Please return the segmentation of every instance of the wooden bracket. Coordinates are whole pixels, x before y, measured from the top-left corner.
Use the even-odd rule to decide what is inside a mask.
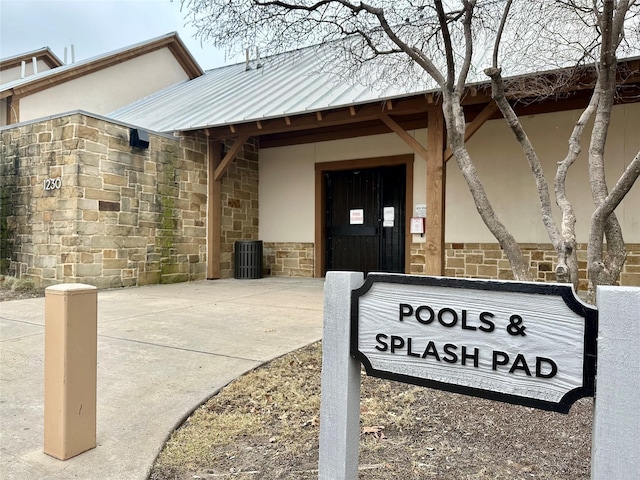
[[[224,158],[221,162],[216,168],[214,174],[214,181],[219,181],[224,174],[227,168],[236,156],[239,151],[247,141],[249,137],[248,135],[242,135],[237,138],[235,142],[231,148],[227,153]]]
[[[497,105],[492,99],[484,108],[474,119],[473,121],[468,124],[465,130],[465,142],[475,134],[478,130],[498,109]],[[450,147],[447,147],[444,153],[444,161],[445,163],[454,155]]]
[[[394,132],[406,143],[419,155],[424,159],[427,160],[428,153],[426,148],[424,147],[413,137],[396,122],[387,115],[382,113],[379,118]]]

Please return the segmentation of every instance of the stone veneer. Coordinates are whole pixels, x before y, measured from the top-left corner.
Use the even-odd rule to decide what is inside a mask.
[[[221,181],[221,234],[220,257],[220,274],[222,278],[229,278],[234,276],[234,248],[236,240],[258,240],[259,230],[259,191],[258,148],[257,141],[250,139],[240,151],[229,165]],[[232,143],[225,143],[223,146],[222,159]]]
[[[275,276],[306,277],[314,277],[314,243],[278,242],[265,242],[263,246],[264,252],[264,270],[265,274]]]
[[[31,279],[43,286],[65,282],[80,282],[102,287],[111,287],[174,282],[203,279],[206,272],[207,146],[205,136],[187,136],[179,138],[150,134],[150,148],[145,150],[129,147],[129,128],[81,113],[76,113],[2,130],[0,167],[2,211],[0,215],[2,272]],[[44,190],[45,180],[60,178],[61,189]]]
[[[445,275],[453,277],[496,279],[514,279],[508,260],[497,243],[446,243],[445,248]],[[522,251],[529,263],[533,277],[536,281],[549,282],[555,282],[556,256],[551,244],[534,244],[520,244]],[[640,286],[640,244],[627,244],[627,258],[620,280],[620,285],[631,286]],[[424,243],[413,243],[411,247],[411,273],[418,274],[425,274],[425,258]],[[580,291],[587,288],[586,254],[587,244],[578,244],[578,254],[580,281]]]
[[[180,138],[150,134],[150,149],[142,150],[129,147],[129,127],[81,113],[77,113],[3,129],[0,134],[0,273],[29,278],[43,286],[66,282],[80,282],[102,287],[128,286],[204,279],[206,272],[207,140],[203,135],[188,135]],[[258,195],[258,144],[251,139],[230,164],[221,181],[221,277],[232,277],[235,240],[257,240],[259,212]],[[445,276],[510,279],[512,275],[508,261],[496,243],[447,243],[445,247]],[[314,243],[265,242],[263,264],[266,275],[312,277],[314,272]],[[540,281],[555,281],[555,254],[550,244],[520,244],[529,261],[534,278]],[[621,285],[640,286],[640,244],[627,244],[628,256],[620,281]],[[424,243],[412,243],[410,273],[425,274]],[[581,289],[586,288],[586,245],[581,244],[579,253]],[[51,179],[61,179],[61,189],[46,190],[43,183]],[[223,144],[223,156],[229,147]]]

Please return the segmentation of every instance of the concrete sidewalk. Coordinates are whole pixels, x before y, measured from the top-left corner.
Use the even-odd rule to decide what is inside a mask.
[[[320,339],[322,334],[323,279],[271,278],[256,280],[222,280],[99,291],[98,296],[98,339],[97,448],[63,462],[43,454],[44,298],[0,303],[0,479],[100,479],[127,480],[146,479],[153,462],[168,435],[190,411],[235,378],[269,360]]]

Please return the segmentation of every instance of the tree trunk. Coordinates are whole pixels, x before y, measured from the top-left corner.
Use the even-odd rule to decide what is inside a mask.
[[[561,231],[562,244],[558,254],[558,264],[556,271],[558,281],[573,283],[576,293],[579,289],[579,271],[577,257],[577,247],[575,231],[576,218],[572,205],[566,195],[566,179],[569,168],[573,165],[581,151],[580,140],[586,124],[598,105],[600,97],[599,81],[597,83],[589,103],[580,116],[574,127],[568,142],[568,152],[564,159],[558,164],[554,184],[556,202],[562,212]]]
[[[453,93],[443,91],[443,110],[445,122],[447,129],[447,140],[456,160],[458,166],[465,180],[472,195],[477,210],[486,226],[498,241],[509,260],[515,280],[532,281],[533,279],[529,266],[516,240],[499,220],[487,196],[474,165],[471,160],[464,141],[465,125],[464,113],[460,104],[460,99]]]
[[[500,69],[494,66],[485,70],[485,74],[490,77],[492,88],[492,97],[498,106],[505,120],[519,143],[528,162],[536,184],[543,223],[549,238],[557,254],[558,264],[556,271],[558,282],[573,283],[576,290],[578,286],[578,268],[574,225],[576,220],[570,207],[565,209],[566,215],[563,216],[563,231],[561,235],[552,213],[549,189],[540,161],[518,117],[505,96],[505,88]]]
[[[588,272],[589,276],[588,301],[594,302],[597,285],[612,285],[617,281],[626,259],[626,249],[620,225],[614,212],[615,206],[608,207],[610,197],[606,183],[604,163],[604,150],[610,122],[616,88],[616,75],[617,61],[615,53],[621,33],[620,14],[623,19],[626,11],[622,6],[618,12],[614,0],[604,0],[603,10],[599,16],[602,38],[597,85],[600,97],[596,110],[589,151],[589,173],[592,196],[597,209],[593,214],[590,229],[588,252]],[[607,245],[607,255],[603,256],[602,231],[606,237]],[[606,216],[601,212],[610,212]]]
[[[622,262],[614,265],[615,271],[608,270],[608,264],[602,261],[603,241],[608,222],[614,217],[613,211],[635,183],[640,176],[640,152],[639,150],[608,196],[594,212],[592,216],[588,249],[589,280],[588,301],[594,302],[597,285],[612,284],[617,280],[624,262],[624,256],[626,256],[626,248],[623,243],[622,246],[616,244],[618,253],[622,256]],[[613,248],[608,245],[607,249]],[[609,242],[609,236],[606,241]]]

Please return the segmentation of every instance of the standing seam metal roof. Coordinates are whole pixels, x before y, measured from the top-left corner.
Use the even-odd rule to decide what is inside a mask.
[[[389,86],[383,81],[376,83],[381,87],[376,89],[358,83],[342,80],[329,70],[339,68],[340,55],[335,55],[336,44],[326,44],[289,52],[264,60],[264,65],[259,67],[252,61],[248,70],[244,62],[207,71],[203,76],[171,86],[109,114],[111,118],[159,132],[187,131],[284,117],[362,104],[437,91],[437,85],[429,77],[407,88]],[[488,79],[480,71],[470,74],[469,83],[487,83]],[[534,73],[529,71],[512,72],[510,77]],[[475,61],[482,64],[485,52],[480,52]],[[523,64],[518,68],[526,70],[531,66]],[[624,60],[635,60],[634,56]]]
[[[208,71],[204,76],[172,86],[111,113],[110,117],[156,131],[184,131],[280,117],[375,101],[419,92],[412,92],[390,89],[375,90],[369,87],[355,83],[339,82],[336,76],[321,70],[323,64],[314,46],[280,55],[264,61],[264,66],[258,67],[254,61],[250,63],[251,68],[247,70],[244,62]]]

